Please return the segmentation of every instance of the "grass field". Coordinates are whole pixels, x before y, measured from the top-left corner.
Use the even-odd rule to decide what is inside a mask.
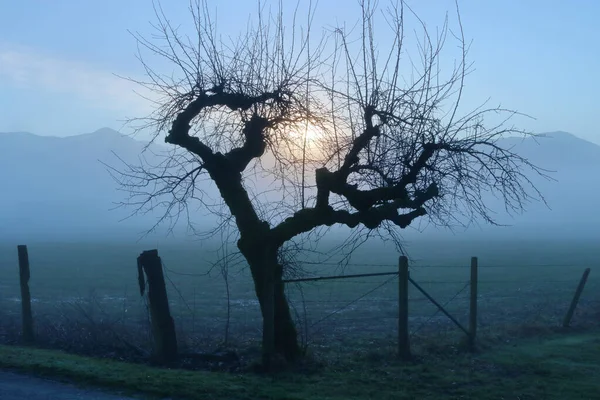
[[[492,342],[509,340],[514,336],[530,335],[557,327],[565,313],[584,268],[591,267],[592,271],[573,322],[576,327],[595,326],[600,320],[600,271],[596,271],[600,258],[595,242],[446,242],[409,243],[407,248],[411,261],[411,276],[463,323],[467,323],[469,262],[471,256],[479,256],[479,330],[482,341]],[[82,333],[86,323],[90,332],[79,340],[99,340],[92,331],[102,327],[121,332],[135,331],[140,341],[149,334],[147,315],[137,284],[136,256],[143,250],[153,246],[137,244],[69,244],[31,243],[29,247],[31,267],[31,289],[37,325],[55,333],[66,330],[68,325],[77,322]],[[228,272],[229,298],[220,268],[207,271],[218,256],[211,244],[188,243],[184,245],[157,246],[164,263],[172,309],[181,343],[194,348],[212,348],[222,344],[227,333],[228,345],[251,348],[261,336],[259,310],[247,269],[232,262]],[[298,326],[304,341],[316,351],[337,353],[340,348],[393,345],[397,334],[397,281],[395,277],[373,277],[288,285],[288,293],[298,319]],[[336,264],[338,259],[307,257],[302,267],[309,276],[391,271],[397,270],[398,254],[390,243],[371,242],[355,252],[349,264],[343,268]],[[431,342],[455,345],[463,338],[461,332],[413,287],[411,294],[410,319],[413,345],[427,347]],[[16,245],[0,244],[0,301],[5,335],[8,326],[18,326],[19,298]]]
[[[515,345],[504,345],[479,355],[460,353],[427,356],[411,363],[402,363],[380,350],[377,355],[349,352],[343,362],[322,365],[314,371],[286,372],[275,375],[259,375],[251,372],[234,374],[215,372],[167,370],[106,360],[93,360],[53,351],[0,346],[0,367],[52,377],[78,383],[102,386],[130,394],[136,393],[139,398],[232,399],[340,400],[345,399],[466,399],[489,400],[509,399],[532,400],[590,400],[597,399],[600,388],[597,378],[600,374],[600,334],[555,335],[541,340],[524,340]]]

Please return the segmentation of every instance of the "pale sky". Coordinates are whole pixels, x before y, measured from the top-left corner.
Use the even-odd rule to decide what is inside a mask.
[[[89,132],[105,126],[120,130],[124,117],[143,116],[148,110],[148,103],[134,93],[135,86],[113,75],[141,77],[142,69],[135,57],[136,44],[127,29],[149,35],[154,15],[151,0],[0,0],[0,131],[29,131],[37,134],[65,136]],[[466,38],[473,41],[469,57],[476,70],[466,80],[466,103],[474,106],[490,98],[490,104],[503,106],[535,116],[535,121],[519,121],[522,127],[537,132],[563,130],[600,144],[600,130],[596,121],[600,111],[597,99],[600,92],[600,29],[598,22],[600,3],[596,0],[559,1],[555,0],[463,0],[459,2]],[[256,3],[251,0],[210,0],[211,6],[217,10],[220,32],[233,34],[244,28],[250,13],[255,11]],[[316,25],[356,22],[358,9],[354,0],[319,0]],[[441,25],[445,11],[454,12],[454,0],[415,0],[408,2],[429,26]],[[175,23],[190,27],[191,20],[187,10],[188,0],[162,1],[167,16]]]

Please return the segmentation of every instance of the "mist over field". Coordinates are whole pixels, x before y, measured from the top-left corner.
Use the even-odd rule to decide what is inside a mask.
[[[600,399],[600,133],[597,126],[600,59],[600,2],[484,1],[333,0],[307,1],[244,0],[0,1],[0,400],[56,398],[267,399],[277,400]]]
[[[139,240],[154,243],[192,239],[187,231],[187,217],[183,217],[175,226],[172,234],[167,236],[170,220],[158,226],[155,232],[145,235],[155,224],[165,209],[159,206],[147,214],[131,215],[135,208],[116,205],[127,200],[129,193],[123,191],[111,176],[106,164],[125,171],[123,162],[140,165],[140,154],[149,165],[159,165],[172,148],[157,141],[145,151],[146,142],[136,140],[107,128],[91,133],[66,137],[40,136],[27,132],[0,133],[0,185],[2,192],[0,199],[0,240],[7,243],[58,241],[117,241],[134,242]],[[504,210],[502,201],[489,197],[486,201],[494,211],[498,222],[509,226],[472,225],[467,228],[457,227],[452,230],[427,224],[427,217],[417,220],[414,225],[402,231],[402,236],[411,241],[446,240],[489,240],[510,239],[587,241],[600,238],[600,214],[597,209],[600,200],[600,146],[565,132],[551,132],[532,138],[509,138],[500,140],[499,145],[511,149],[545,170],[550,179],[531,175],[532,181],[545,198],[547,205],[539,201],[526,204],[526,212],[511,216]],[[218,219],[197,204],[192,204],[189,217],[201,233],[216,227]],[[213,199],[217,198],[214,184],[204,181],[201,186]],[[344,230],[333,228],[327,236],[331,238],[347,234]]]

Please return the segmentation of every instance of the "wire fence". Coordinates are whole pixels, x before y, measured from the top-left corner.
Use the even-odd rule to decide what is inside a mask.
[[[484,265],[479,266],[478,293],[478,327],[481,337],[488,339],[508,339],[513,336],[558,327],[564,318],[584,269],[560,264],[545,264],[521,266]],[[361,339],[383,339],[395,340],[398,327],[398,283],[395,277],[387,280],[376,279],[368,280],[340,279],[334,286],[329,282],[289,288],[289,296],[293,304],[303,303],[306,332],[309,340],[326,343],[334,337],[349,343]],[[453,265],[415,266],[410,269],[411,277],[460,323],[466,325],[469,317],[469,266],[466,262],[464,266]],[[412,286],[409,291],[409,316],[410,333],[411,337],[444,336],[452,339],[462,334],[455,324],[428,299]],[[576,310],[574,324],[580,327],[595,326],[600,323],[600,280],[592,273]],[[366,269],[384,268],[393,269],[393,264],[361,264],[349,266]]]
[[[71,347],[88,340],[108,346],[117,338],[134,352],[148,346],[150,339],[150,326],[146,298],[140,296],[132,260],[127,267],[91,270],[82,264],[79,269],[63,268],[60,273],[50,268],[43,270],[32,263],[31,289],[36,331],[51,342],[69,342]],[[379,275],[344,279],[340,278],[286,283],[286,291],[302,342],[306,345],[320,347],[370,345],[375,342],[395,344],[398,333],[398,286],[397,265],[381,263],[348,263],[344,265],[348,272],[371,272]],[[163,265],[171,309],[182,348],[208,348],[259,345],[262,333],[260,309],[248,271],[228,274],[225,280],[220,273],[196,273],[182,265],[170,265],[168,259]],[[487,265],[482,259],[479,266],[478,319],[480,338],[503,340],[538,329],[549,329],[559,326],[567,310],[584,268],[560,264],[518,265]],[[464,265],[427,265],[411,264],[410,276],[454,317],[462,323],[467,324],[469,308],[469,263],[466,257]],[[411,338],[418,340],[445,337],[453,340],[462,334],[452,322],[420,292],[411,286],[409,293],[409,322]],[[17,337],[20,326],[20,300],[17,268],[13,265],[0,271],[0,341],[9,342]],[[592,271],[572,323],[583,328],[600,324],[600,275]],[[307,263],[309,265],[340,265],[336,263]]]

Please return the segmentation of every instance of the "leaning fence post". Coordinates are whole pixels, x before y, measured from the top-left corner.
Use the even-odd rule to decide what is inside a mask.
[[[399,303],[398,336],[398,354],[400,358],[406,360],[411,357],[408,326],[409,312],[409,298],[408,294],[409,272],[408,258],[405,256],[401,256],[399,260],[399,269],[398,273],[399,281]]]
[[[143,296],[145,288],[144,271],[147,278],[148,284],[148,294],[154,343],[153,356],[155,362],[162,363],[174,362],[177,358],[177,345],[175,329],[173,318],[171,317],[162,266],[162,263],[157,250],[149,250],[141,253],[137,260],[138,266],[138,280],[140,287],[140,292]]]
[[[584,272],[580,281],[577,288],[569,308],[567,313],[563,321],[563,327],[567,327],[569,326],[575,310],[582,292],[584,288],[588,278],[590,272],[590,268],[587,268]]]
[[[24,342],[29,344],[34,342],[33,319],[31,305],[31,298],[29,286],[30,273],[30,269],[27,246],[25,245],[17,245],[18,253],[19,269],[21,294],[22,316],[22,333]]]
[[[478,257],[471,257],[470,278],[470,298],[469,321],[469,329],[468,344],[470,349],[474,350],[475,346],[477,327],[477,310],[478,302],[477,304],[478,290]]]

